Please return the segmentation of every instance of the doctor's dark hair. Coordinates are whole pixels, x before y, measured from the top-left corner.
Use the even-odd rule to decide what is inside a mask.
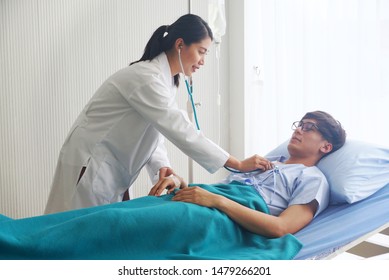
[[[177,19],[173,24],[160,26],[152,35],[145,47],[142,57],[137,61],[132,62],[130,65],[142,61],[151,60],[153,59],[163,52],[172,49],[177,39],[182,38],[187,47],[193,43],[197,43],[209,37],[213,41],[213,34],[211,29],[207,23],[199,16],[192,14],[186,14]],[[174,76],[174,83],[178,88],[179,82],[179,74]]]
[[[336,151],[344,145],[346,138],[346,133],[342,126],[340,122],[336,120],[329,114],[323,111],[315,111],[306,113],[302,119],[311,119],[315,120],[319,131],[322,135],[324,139],[325,139],[332,144],[333,148],[330,153],[326,154],[327,155]]]

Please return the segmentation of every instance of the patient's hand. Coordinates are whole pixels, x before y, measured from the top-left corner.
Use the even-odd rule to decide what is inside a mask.
[[[193,187],[188,187],[180,190],[176,192],[175,196],[171,199],[174,201],[177,201],[193,203],[199,205],[209,207],[216,207],[217,203],[219,200],[221,196],[210,192],[202,188],[195,186]]]

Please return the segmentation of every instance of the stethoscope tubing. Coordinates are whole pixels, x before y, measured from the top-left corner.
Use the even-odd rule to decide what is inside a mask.
[[[184,78],[188,95],[190,100],[193,113],[196,126],[197,130],[200,130],[200,128],[197,116],[197,112],[193,97],[193,88],[192,81],[192,79],[190,83],[186,77],[183,66],[181,58],[181,50],[179,47],[178,52],[179,63],[181,68],[182,73],[184,76]],[[191,77],[189,78],[191,79]]]

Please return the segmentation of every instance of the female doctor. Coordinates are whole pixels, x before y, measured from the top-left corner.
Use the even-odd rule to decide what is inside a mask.
[[[168,139],[186,154],[212,174],[224,165],[241,171],[248,171],[256,169],[269,169],[272,164],[265,159],[256,155],[241,161],[230,155],[199,132],[189,120],[186,112],[179,109],[175,100],[176,91],[179,84],[179,73],[190,76],[204,64],[204,59],[213,39],[212,31],[204,20],[194,14],[188,14],[181,17],[171,25],[161,26],[154,32],[147,44],[140,60],[117,72],[107,79],[96,92],[74,123],[61,149],[45,213],[50,213],[123,201],[123,195],[136,179],[141,170],[145,165],[153,183],[175,173],[170,165],[163,142],[164,136]]]

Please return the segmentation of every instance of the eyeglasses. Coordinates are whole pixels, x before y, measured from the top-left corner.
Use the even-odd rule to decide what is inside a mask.
[[[292,125],[292,130],[296,130],[297,128],[301,128],[302,131],[307,132],[308,132],[315,129],[318,131],[319,131],[319,129],[317,125],[315,123],[311,122],[295,121]]]

